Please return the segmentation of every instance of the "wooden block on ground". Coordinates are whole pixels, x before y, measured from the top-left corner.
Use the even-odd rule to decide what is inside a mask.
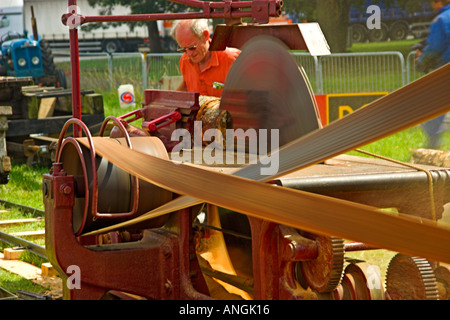
[[[44,276],[48,276],[52,277],[54,276],[58,276],[58,273],[54,267],[49,262],[47,263],[43,263],[41,266],[41,274]]]
[[[103,100],[103,96],[100,94],[84,94],[82,98],[82,113],[85,114],[95,114],[102,113],[104,109]]]
[[[5,248],[4,251],[4,259],[7,260],[18,260],[20,256],[25,250],[23,249]]]

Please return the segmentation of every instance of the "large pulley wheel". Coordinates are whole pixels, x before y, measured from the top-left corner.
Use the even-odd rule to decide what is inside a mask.
[[[228,111],[231,116],[233,129],[241,129],[245,131],[249,129],[279,129],[279,147],[319,128],[320,124],[317,106],[307,78],[303,71],[296,63],[288,51],[287,47],[278,39],[268,36],[257,36],[247,42],[243,47],[241,53],[228,74],[221,100],[220,109]],[[267,146],[270,150],[270,142]]]
[[[342,281],[342,300],[385,300],[384,288],[378,267],[371,265],[366,262],[360,262],[358,263],[350,263],[345,269]]]
[[[335,290],[339,284],[343,275],[344,263],[344,244],[343,240],[338,238],[312,234],[304,234],[305,237],[316,241],[319,249],[319,256],[314,260],[299,262],[297,269],[297,277],[300,282],[306,282],[308,286],[319,293],[329,293]]]
[[[423,258],[413,257],[402,254],[398,254],[393,257],[388,266],[386,277],[386,292],[390,300],[434,300],[438,299],[438,292],[436,280],[433,270],[427,259]]]
[[[96,167],[92,168],[92,157],[89,149],[73,139],[65,139],[61,148],[60,160],[66,173],[74,176],[76,188],[73,213],[73,232],[78,235],[130,219],[145,213],[172,200],[172,193],[169,191],[139,179],[136,185],[132,176],[123,170],[115,166],[106,159],[96,155],[95,159]],[[166,150],[160,139],[153,137],[132,137],[131,142],[134,150],[164,159],[169,159]],[[144,227],[161,227],[166,221],[168,216],[161,216],[146,222]],[[93,185],[94,171],[98,180],[97,197]],[[113,139],[119,144],[127,144],[124,138]],[[124,217],[124,213],[134,213],[128,217]],[[137,209],[133,209],[137,202]]]

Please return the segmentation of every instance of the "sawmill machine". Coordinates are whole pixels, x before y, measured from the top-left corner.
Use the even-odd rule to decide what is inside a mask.
[[[314,98],[305,73],[292,59],[288,50],[307,50],[315,55],[330,54],[325,40],[317,23],[278,25],[268,23],[269,17],[281,15],[282,1],[275,0],[207,2],[194,0],[176,1],[200,9],[192,12],[119,16],[82,16],[75,0],[68,0],[69,10],[61,19],[70,28],[73,102],[73,118],[66,123],[59,138],[56,159],[49,174],[43,176],[43,196],[46,214],[46,247],[48,258],[62,277],[65,299],[338,299],[448,299],[449,295],[450,228],[440,221],[450,197],[449,172],[446,168],[411,165],[380,159],[344,155],[349,151],[449,111],[447,88],[450,81],[450,65],[446,66],[322,128]],[[79,115],[79,75],[77,41],[77,27],[84,23],[194,18],[225,18],[225,24],[216,26],[210,50],[221,50],[228,46],[241,48],[242,52],[231,69],[220,98],[205,97],[193,92],[146,90],[142,108],[119,117],[106,117],[98,136],[92,136]],[[379,268],[365,261],[347,258],[349,252],[388,249],[395,253],[388,267],[385,279],[380,276]],[[229,143],[246,135],[241,145]],[[247,16],[251,23],[241,23]]]

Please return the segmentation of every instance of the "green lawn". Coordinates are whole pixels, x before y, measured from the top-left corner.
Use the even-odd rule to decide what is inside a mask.
[[[411,39],[409,40],[392,41],[378,42],[373,42],[355,43],[347,50],[350,52],[378,52],[397,51],[401,52],[405,58],[413,50],[410,48],[421,40],[417,39]]]

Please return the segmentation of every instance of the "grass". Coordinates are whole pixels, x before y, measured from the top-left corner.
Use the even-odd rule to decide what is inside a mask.
[[[347,50],[350,52],[369,52],[398,51],[402,53],[405,58],[406,58],[408,54],[412,51],[411,46],[419,42],[419,39],[409,39],[407,40],[392,41],[378,42],[369,42],[355,43]]]
[[[40,166],[28,166],[25,164],[14,164],[10,173],[10,181],[4,185],[0,185],[1,199],[22,204],[31,207],[43,210],[44,206],[43,206],[41,189],[42,187],[42,175],[49,172],[49,168]]]
[[[0,193],[1,199],[39,209],[44,210],[41,188],[42,182],[42,174],[49,172],[49,168],[38,166],[28,166],[24,164],[14,164],[10,173],[10,181],[4,185],[0,185]],[[16,275],[0,269],[0,286],[10,292],[15,293],[19,290],[23,290],[38,293],[43,293],[49,290],[33,283]],[[36,230],[41,230],[45,228],[44,219],[42,221],[16,225],[1,228],[1,231],[9,233]],[[7,211],[6,210],[0,213],[1,220],[16,219],[23,219],[36,217],[31,213],[26,213],[14,208]],[[43,263],[47,261],[36,255],[27,252],[21,255],[20,260],[39,266]],[[45,238],[38,238],[24,237],[26,240],[34,242],[45,247]],[[4,242],[0,242],[0,251],[13,246]],[[4,206],[0,205],[0,210],[6,209]]]
[[[416,126],[387,137],[362,147],[360,148],[363,150],[400,161],[406,162],[410,161],[413,150],[425,147],[427,142],[426,136],[420,126]],[[450,146],[450,133],[444,133],[444,143],[442,147],[443,150],[449,150]],[[356,151],[349,152],[350,155],[366,156]]]
[[[6,271],[0,268],[0,287],[10,292],[11,293],[16,294],[19,290],[31,292],[39,294],[44,294],[48,289],[34,283],[15,274]]]

